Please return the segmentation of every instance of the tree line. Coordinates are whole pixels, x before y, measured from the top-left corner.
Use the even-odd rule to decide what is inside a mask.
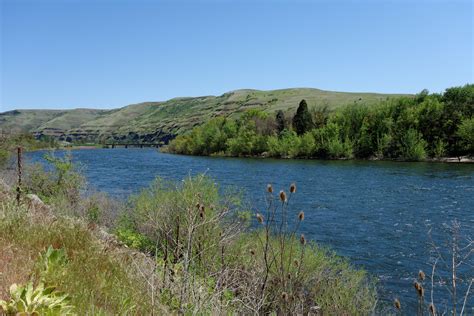
[[[321,106],[310,108],[305,100],[301,101],[295,114],[279,111],[274,115],[254,108],[245,112],[237,119],[217,117],[193,129],[188,133],[179,136],[170,143],[168,150],[174,153],[193,155],[264,156],[271,157],[342,159],[358,158],[363,159],[396,159],[414,161],[430,158],[472,156],[474,152],[474,84],[468,84],[464,86],[448,88],[443,94],[431,93],[425,90],[412,97],[403,97],[385,100],[373,105],[349,105],[333,111]]]

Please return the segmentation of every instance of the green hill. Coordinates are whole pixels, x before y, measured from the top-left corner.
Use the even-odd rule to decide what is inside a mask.
[[[5,131],[24,132],[34,133],[38,136],[49,135],[68,140],[83,140],[96,141],[100,140],[133,141],[151,141],[166,140],[173,136],[187,131],[213,117],[221,115],[234,117],[251,108],[258,108],[268,112],[274,112],[278,110],[289,111],[295,111],[300,99],[306,99],[310,108],[317,106],[326,106],[331,110],[341,106],[352,104],[365,104],[369,105],[388,98],[402,96],[398,94],[354,93],[328,91],[306,88],[297,88],[266,91],[248,89],[232,91],[219,96],[209,96],[182,98],[176,98],[163,102],[148,102],[130,105],[119,109],[109,110],[76,109],[72,110],[18,110],[0,113],[0,129]]]

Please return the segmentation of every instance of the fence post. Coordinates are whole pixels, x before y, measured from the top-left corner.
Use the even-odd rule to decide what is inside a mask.
[[[17,162],[18,182],[16,190],[17,192],[16,198],[18,206],[20,203],[21,192],[22,180],[22,149],[23,148],[19,147],[17,149]]]

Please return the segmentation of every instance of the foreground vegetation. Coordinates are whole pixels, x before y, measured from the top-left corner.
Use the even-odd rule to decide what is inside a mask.
[[[273,192],[271,185],[267,189],[268,208],[253,214],[246,209],[237,192],[222,193],[212,180],[204,176],[199,176],[176,183],[158,179],[150,186],[124,204],[117,203],[100,194],[84,194],[85,183],[68,158],[61,159],[49,156],[53,171],[47,172],[37,166],[25,168],[18,204],[12,186],[0,186],[0,248],[4,250],[0,254],[0,304],[9,314],[23,311],[55,314],[161,314],[165,313],[204,314],[234,313],[249,314],[300,314],[317,313],[336,315],[367,315],[375,308],[376,299],[374,283],[364,271],[355,269],[345,260],[307,240],[297,231],[304,222],[304,212],[297,213],[291,210],[289,201],[296,192],[296,186],[292,184],[287,191]]]
[[[29,134],[25,134],[0,134],[0,169],[6,165],[9,161],[11,156],[16,153],[17,147],[21,146],[25,150],[51,149],[56,148],[59,146],[58,142],[53,138],[49,137],[45,137],[40,140],[35,139],[34,135]]]
[[[296,113],[279,111],[274,116],[259,110],[249,110],[237,119],[228,118],[224,116],[217,117],[172,141],[167,150],[174,153],[196,155],[256,156],[344,159],[356,158],[397,159],[414,161],[428,158],[457,157],[474,154],[474,84],[461,87],[448,88],[443,94],[429,94],[426,90],[413,97],[404,97],[382,101],[375,105],[352,105],[332,111],[327,107],[317,107],[309,108],[305,100],[301,101]]]

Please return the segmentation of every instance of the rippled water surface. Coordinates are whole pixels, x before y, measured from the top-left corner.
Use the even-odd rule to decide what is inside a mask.
[[[474,165],[349,161],[331,161],[247,159],[180,156],[160,153],[152,149],[96,149],[73,151],[73,159],[81,164],[89,183],[97,189],[124,198],[146,186],[157,176],[179,180],[190,174],[206,172],[222,186],[236,186],[244,189],[248,199],[256,210],[264,207],[264,192],[267,184],[271,182],[276,190],[287,189],[291,182],[295,182],[298,188],[296,196],[292,200],[292,208],[296,214],[301,210],[305,210],[305,221],[301,230],[306,236],[323,245],[331,247],[339,254],[349,258],[351,262],[366,269],[380,280],[382,300],[390,301],[397,296],[404,302],[414,303],[416,299],[412,283],[419,269],[430,270],[429,261],[430,256],[428,230],[432,228],[433,239],[442,246],[445,235],[442,225],[458,218],[463,224],[462,233],[474,237]],[[28,153],[30,160],[36,161],[41,159],[43,152]],[[463,272],[468,276],[474,276],[472,266]],[[447,293],[438,291],[441,301],[446,299]],[[471,308],[474,304],[471,298],[468,304]]]

